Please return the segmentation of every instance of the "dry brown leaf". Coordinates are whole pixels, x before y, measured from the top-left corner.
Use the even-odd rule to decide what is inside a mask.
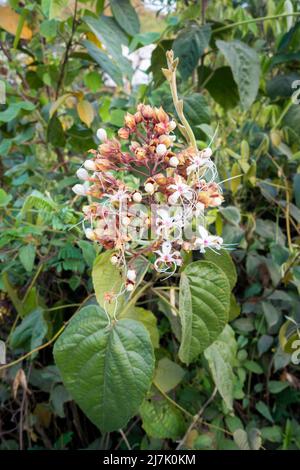
[[[17,13],[9,6],[0,6],[0,27],[11,34],[15,36],[16,34],[19,22],[21,16]],[[22,29],[20,34],[20,38],[23,39],[30,40],[32,37],[32,31],[25,22]]]
[[[16,399],[19,387],[21,387],[25,392],[30,394],[30,390],[28,388],[27,381],[25,373],[23,369],[19,369],[16,374],[13,383],[13,396],[16,401]]]

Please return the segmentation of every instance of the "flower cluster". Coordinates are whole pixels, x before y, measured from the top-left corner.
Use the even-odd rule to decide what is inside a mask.
[[[215,182],[216,172],[214,164],[211,159],[212,151],[209,147],[199,151],[191,146],[180,148],[173,133],[176,124],[161,107],[157,108],[139,103],[135,114],[126,113],[123,126],[118,133],[118,138],[108,139],[105,129],[99,129],[96,134],[100,142],[98,149],[90,151],[90,157],[77,172],[77,176],[83,182],[72,187],[76,195],[89,196],[90,204],[83,207],[85,235],[88,239],[96,241],[108,249],[113,249],[112,262],[125,270],[127,290],[133,290],[136,280],[136,272],[131,261],[139,256],[157,255],[152,265],[159,272],[174,273],[177,267],[182,264],[182,251],[197,250],[204,252],[208,248],[219,251],[223,242],[222,238],[209,234],[205,227],[205,210],[219,206],[224,201],[219,185]]]

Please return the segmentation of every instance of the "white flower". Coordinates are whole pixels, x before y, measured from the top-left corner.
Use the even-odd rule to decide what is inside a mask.
[[[160,217],[156,220],[156,224],[157,228],[156,231],[158,236],[162,235],[166,238],[167,238],[170,231],[178,225],[178,222],[175,217],[170,216],[167,210],[162,209],[158,209],[156,214]]]
[[[198,228],[198,230],[200,237],[195,240],[195,248],[200,250],[201,253],[205,253],[205,250],[208,248],[213,249],[220,250],[223,243],[223,239],[222,238],[218,236],[210,235],[208,231],[202,226],[200,225]]]
[[[210,147],[208,147],[204,149],[201,152],[202,156],[205,158],[210,158],[212,155],[212,151]]]
[[[182,261],[179,251],[176,251],[172,252],[172,245],[169,241],[165,241],[161,246],[161,250],[154,251],[159,255],[159,256],[155,262],[154,265],[156,269],[158,269],[158,265],[162,263],[165,264],[172,264],[176,266],[177,266],[181,265]]]
[[[107,134],[105,129],[101,128],[98,129],[96,134],[98,139],[102,142],[107,140]]]
[[[188,175],[193,172],[199,170],[201,167],[206,166],[208,167],[212,165],[212,161],[210,159],[211,153],[207,150],[211,150],[208,148],[202,151],[195,156],[191,158],[191,163],[187,168],[187,175]]]
[[[176,174],[175,179],[175,184],[171,184],[168,188],[169,189],[174,190],[174,192],[169,198],[169,202],[172,204],[176,204],[177,200],[180,198],[184,198],[190,201],[193,197],[193,192],[192,190],[187,184],[183,183],[182,178]]]
[[[119,190],[113,194],[104,194],[104,197],[108,197],[109,198],[111,202],[120,202],[125,201],[125,200],[130,198],[130,196],[127,190],[122,188],[121,189],[117,189]]]
[[[156,152],[158,156],[163,156],[167,152],[167,148],[166,145],[162,144],[158,144],[156,148]]]
[[[87,180],[89,179],[89,175],[85,168],[79,168],[76,173],[77,177],[82,180]]]

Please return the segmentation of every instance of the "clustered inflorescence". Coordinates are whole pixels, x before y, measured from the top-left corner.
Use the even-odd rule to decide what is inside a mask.
[[[182,263],[183,251],[198,250],[204,253],[207,248],[219,250],[224,242],[221,237],[209,234],[205,226],[205,210],[221,205],[223,198],[220,187],[215,180],[217,175],[214,164],[211,159],[212,152],[210,147],[200,150],[191,145],[184,147],[176,145],[174,131],[176,124],[161,107],[157,108],[140,103],[135,114],[126,113],[123,126],[118,132],[118,138],[109,139],[105,130],[100,128],[97,132],[97,137],[101,142],[97,150],[90,150],[90,158],[83,163],[83,167],[77,171],[77,175],[84,183],[74,185],[73,190],[77,195],[88,196],[90,203],[83,207],[85,236],[89,239],[98,242],[106,248],[114,250],[110,261],[123,269],[125,277],[125,288],[129,291],[134,289],[137,274],[133,264],[138,256],[151,257],[155,254],[153,265],[157,272],[173,274]]]

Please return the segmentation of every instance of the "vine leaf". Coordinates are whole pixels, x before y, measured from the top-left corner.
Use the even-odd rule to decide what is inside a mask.
[[[179,357],[184,363],[188,364],[197,358],[197,356],[207,348],[220,334],[228,321],[230,300],[230,285],[228,280],[222,269],[213,263],[205,261],[197,261],[190,264],[181,274],[179,302],[179,313],[182,325],[182,339],[179,351]]]
[[[242,106],[245,110],[249,108],[254,101],[258,92],[260,76],[260,64],[257,52],[246,44],[237,40],[227,42],[218,39],[215,43],[228,62],[231,68],[234,79],[238,87],[241,102]]]
[[[208,363],[213,379],[218,390],[229,410],[233,410],[233,397],[235,377],[233,371],[233,367],[235,364],[235,360],[237,352],[237,345],[233,329],[228,324],[226,326],[216,341],[204,351],[204,355]]]
[[[65,330],[56,342],[54,349],[54,357],[63,379],[65,386],[79,406],[92,422],[103,432],[109,432],[122,428],[137,411],[143,400],[150,386],[154,369],[154,354],[149,334],[142,323],[128,319],[122,319],[109,325],[104,310],[96,305],[90,305],[82,309],[74,316]]]

